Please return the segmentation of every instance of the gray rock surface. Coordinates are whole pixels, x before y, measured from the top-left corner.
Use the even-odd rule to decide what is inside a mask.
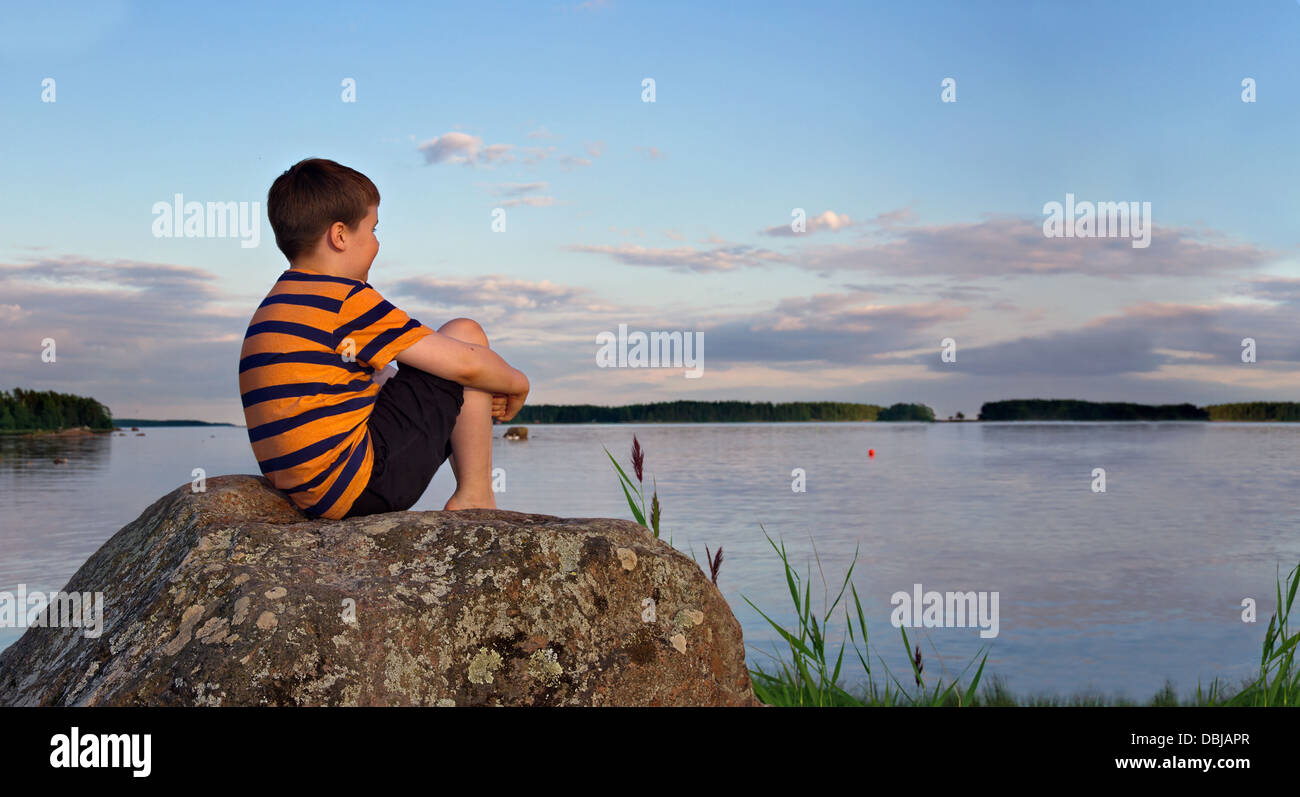
[[[104,592],[104,629],[99,638],[86,638],[80,628],[31,628],[0,656],[0,705],[757,705],[745,665],[741,629],[721,594],[696,563],[629,520],[569,519],[496,510],[401,512],[337,521],[307,519],[261,477],[224,476],[208,479],[206,492],[195,494],[187,485],[162,498],[105,543],[75,574],[64,591]]]

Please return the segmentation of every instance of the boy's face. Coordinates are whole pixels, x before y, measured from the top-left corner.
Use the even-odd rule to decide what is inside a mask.
[[[368,269],[377,255],[379,244],[375,232],[378,222],[378,209],[376,205],[371,205],[368,210],[367,214],[360,222],[356,231],[355,248],[349,247],[349,252],[355,252],[354,265],[362,269]]]

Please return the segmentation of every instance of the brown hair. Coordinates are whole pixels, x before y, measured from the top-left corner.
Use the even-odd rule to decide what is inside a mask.
[[[335,222],[342,222],[354,230],[367,213],[370,206],[380,204],[380,194],[371,180],[359,172],[328,159],[310,158],[296,163],[278,177],[267,192],[267,211],[277,245],[291,263],[300,256],[311,252],[322,234]]]

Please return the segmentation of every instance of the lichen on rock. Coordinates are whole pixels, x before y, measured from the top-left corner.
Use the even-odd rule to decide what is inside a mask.
[[[556,653],[550,647],[534,651],[530,656],[528,672],[530,676],[550,686],[555,686],[559,684],[559,678],[563,672],[563,668],[558,662]]]
[[[489,684],[493,682],[495,673],[502,665],[502,657],[495,651],[484,647],[480,649],[478,654],[471,660],[468,670],[468,678],[470,683],[481,684]]]

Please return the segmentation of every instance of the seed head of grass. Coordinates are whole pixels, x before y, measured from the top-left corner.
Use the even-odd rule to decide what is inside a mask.
[[[634,433],[632,452],[632,459],[635,475],[638,482],[643,482],[644,452],[637,438]]]
[[[706,559],[709,564],[712,582],[716,587],[718,573],[723,560],[722,555],[722,549],[720,546],[715,556],[710,553],[708,546],[706,546]]]

